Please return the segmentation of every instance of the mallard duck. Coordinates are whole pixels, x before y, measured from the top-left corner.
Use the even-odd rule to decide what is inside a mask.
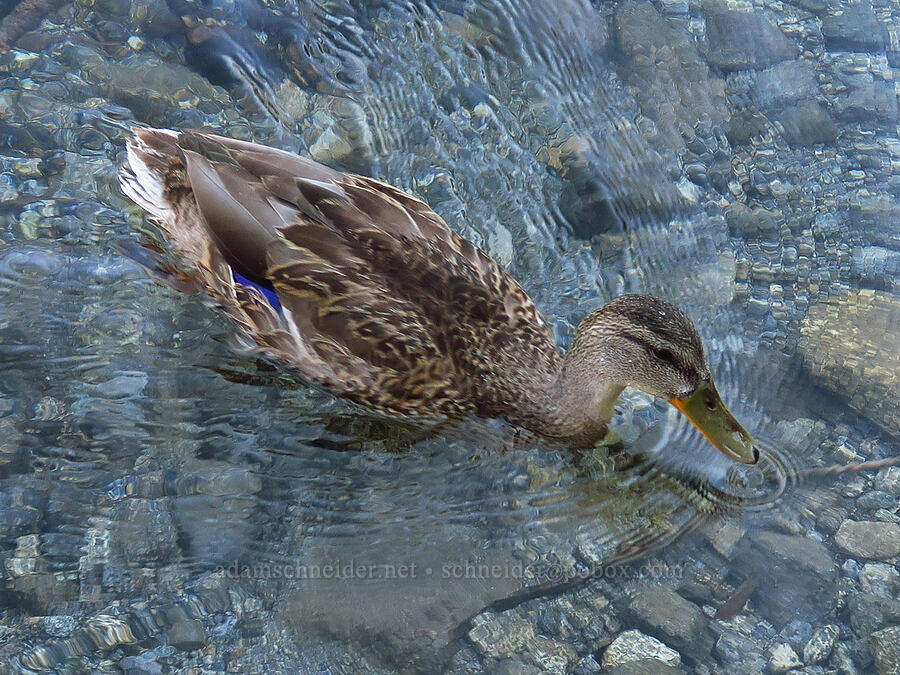
[[[452,231],[424,202],[382,181],[338,171],[281,150],[198,131],[136,129],[127,146],[128,164],[121,170],[121,189],[159,225],[194,280],[247,334],[257,350],[353,402],[392,416],[455,419],[470,415],[504,419],[539,435],[575,447],[589,446],[605,436],[617,397],[627,385],[667,400],[687,416],[720,451],[737,462],[754,463],[760,457],[755,442],[726,409],[712,381],[699,333],[683,312],[664,300],[644,295],[619,296],[581,321],[567,354],[561,355],[543,318],[521,286],[482,250]]]

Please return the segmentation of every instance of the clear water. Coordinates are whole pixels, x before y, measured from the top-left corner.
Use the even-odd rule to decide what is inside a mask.
[[[671,571],[709,567],[737,586],[742,561],[714,557],[723,521],[743,533],[771,529],[833,542],[819,515],[828,507],[861,520],[878,518],[853,501],[873,487],[853,474],[805,483],[796,474],[811,467],[896,457],[900,244],[896,227],[899,150],[893,51],[821,35],[831,11],[778,3],[738,8],[742,21],[715,23],[700,5],[521,1],[272,3],[265,27],[239,2],[184,4],[176,20],[164,4],[81,1],[54,14],[0,58],[0,500],[4,592],[0,618],[0,650],[17,669],[113,671],[135,667],[252,670],[264,663],[287,672],[460,668],[496,665],[504,637],[474,630],[489,613],[554,596],[557,584],[635,555]],[[113,246],[142,238],[142,214],[118,192],[115,176],[131,124],[177,128],[210,126],[383,179],[423,197],[456,230],[483,247],[524,284],[565,346],[583,315],[622,292],[652,292],[680,304],[698,323],[722,397],[773,458],[761,474],[735,477],[728,462],[662,402],[628,391],[614,423],[637,463],[595,452],[581,457],[520,438],[503,423],[470,422],[431,434],[386,423],[289,377],[246,351],[234,328],[199,296],[185,296],[155,282]],[[591,588],[616,603],[640,568],[631,567]],[[900,26],[896,8],[884,3],[871,10],[880,26]],[[231,31],[205,43],[197,25],[212,18]],[[760,507],[729,507],[722,495],[757,496]],[[784,44],[756,27],[748,15],[776,25]],[[698,660],[700,667],[728,668],[719,651]],[[732,29],[736,57],[711,25]],[[800,616],[815,625],[825,606]]]

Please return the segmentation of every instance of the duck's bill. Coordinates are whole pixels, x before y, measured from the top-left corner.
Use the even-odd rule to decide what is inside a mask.
[[[688,419],[715,447],[732,460],[747,464],[755,464],[759,458],[759,451],[753,438],[737,421],[723,403],[712,381],[701,383],[690,396],[683,398],[672,398],[668,401],[685,415]]]

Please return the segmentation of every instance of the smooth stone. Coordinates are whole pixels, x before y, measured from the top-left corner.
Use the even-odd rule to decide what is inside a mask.
[[[731,559],[739,574],[753,582],[760,588],[777,588],[778,593],[756,593],[754,597],[759,612],[777,626],[783,625],[797,616],[818,619],[827,611],[826,600],[833,594],[838,575],[836,566],[829,551],[823,543],[802,536],[785,534],[766,530],[749,533],[739,542]]]
[[[874,632],[900,622],[900,601],[863,592],[852,596],[848,602],[850,614],[850,622],[855,634],[861,637],[865,637]]]
[[[854,557],[881,560],[885,560],[900,554],[900,525],[894,523],[871,521],[858,521],[846,520],[841,526],[835,535],[835,542],[840,548]]]
[[[628,662],[642,660],[656,660],[671,666],[677,666],[681,664],[681,659],[679,653],[671,649],[662,642],[637,630],[630,630],[622,633],[610,644],[604,652],[602,659],[602,667],[609,669]]]
[[[201,622],[195,619],[184,618],[177,621],[170,627],[166,634],[170,645],[181,651],[193,651],[199,649],[205,646],[207,642],[207,636],[204,628]]]
[[[796,48],[778,28],[766,16],[764,12],[756,9],[732,9],[731,5],[720,0],[709,0],[701,6],[706,19],[709,50],[707,57],[709,62],[725,70],[739,70],[761,68],[796,57]]]
[[[900,675],[900,626],[893,626],[870,634],[869,643],[874,659],[875,667],[878,675]]]
[[[652,635],[679,652],[683,657],[692,661],[701,661],[707,659],[714,643],[714,637],[710,631],[707,618],[697,606],[677,594],[673,589],[663,586],[653,586],[639,592],[622,611],[623,618],[647,634]]]
[[[866,52],[871,51],[878,52],[884,48],[886,39],[885,27],[881,24],[875,14],[870,0],[859,0],[839,4],[840,12],[826,15],[822,19],[822,33],[827,49],[834,51],[855,51]]]

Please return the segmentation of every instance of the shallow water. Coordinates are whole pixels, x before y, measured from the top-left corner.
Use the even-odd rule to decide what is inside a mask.
[[[840,629],[831,665],[844,653],[863,671],[874,657],[846,597],[873,591],[845,559],[895,566],[897,553],[866,556],[835,545],[834,533],[847,520],[897,524],[897,476],[887,470],[803,481],[796,476],[809,468],[896,458],[900,245],[896,225],[900,167],[895,78],[900,16],[888,2],[841,15],[839,5],[538,2],[273,2],[262,15],[253,3],[136,3],[84,0],[53,15],[0,58],[0,499],[3,570],[0,652],[20,670],[175,672],[181,669],[361,672],[401,670],[588,669],[622,630],[636,627],[664,641],[699,671],[735,672],[734,634],[747,663],[759,663],[789,620]],[[581,317],[623,292],[649,292],[676,302],[698,323],[722,398],[780,466],[783,493],[771,475],[735,477],[732,466],[662,402],[627,391],[614,422],[629,454],[574,454],[520,437],[504,423],[474,421],[430,432],[377,420],[253,357],[228,321],[202,300],[159,285],[117,249],[155,234],[114,182],[129,126],[210,126],[385,180],[423,197],[454,229],[479,244],[523,283],[565,347]],[[673,587],[699,607],[715,608],[746,578],[763,587],[736,625],[701,618],[702,634],[683,641],[642,621],[631,600],[653,585]],[[774,546],[797,551],[808,540],[831,566],[816,573]],[[727,504],[724,495],[763,495],[759,508]],[[897,583],[875,594],[897,601]]]

